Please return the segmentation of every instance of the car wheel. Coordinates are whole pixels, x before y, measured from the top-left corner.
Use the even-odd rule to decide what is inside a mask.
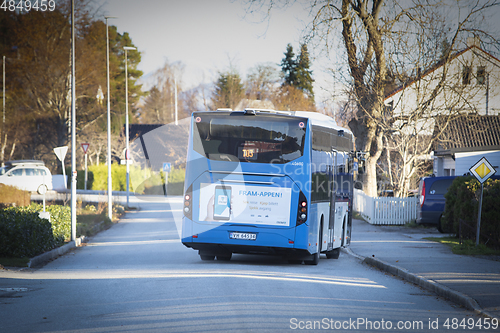
[[[40,194],[44,194],[46,193],[48,189],[46,185],[44,184],[42,184],[38,187],[37,192]]]
[[[443,218],[442,218],[443,216],[441,215],[438,221],[437,228],[440,233],[444,233],[445,232],[443,228]]]

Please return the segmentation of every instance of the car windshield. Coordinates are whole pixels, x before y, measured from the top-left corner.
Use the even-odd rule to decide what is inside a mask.
[[[3,166],[5,167],[0,167],[0,176],[6,174],[11,168],[12,170],[12,166]]]

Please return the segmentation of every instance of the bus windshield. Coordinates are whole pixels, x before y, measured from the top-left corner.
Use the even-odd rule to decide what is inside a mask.
[[[193,142],[194,150],[212,160],[258,163],[286,163],[303,156],[307,119],[303,118],[273,115],[246,116],[242,114],[237,115],[217,114],[204,114],[199,116],[195,115]]]

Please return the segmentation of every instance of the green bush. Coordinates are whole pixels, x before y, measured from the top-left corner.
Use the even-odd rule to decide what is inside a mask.
[[[130,168],[130,191],[140,194],[164,194],[165,173],[161,172],[155,172],[150,169],[143,169],[132,165]],[[89,170],[93,175],[92,190],[107,190],[107,182],[108,172],[107,165],[89,166]],[[126,191],[126,165],[113,164],[111,169],[112,183],[112,187],[113,191]],[[173,168],[168,177],[169,184],[168,186],[170,194],[182,194],[182,190],[185,173],[185,169],[181,168]]]
[[[475,239],[476,233],[479,202],[481,187],[480,183],[471,175],[466,177],[457,177],[453,182],[445,196],[446,200],[445,209],[443,216],[442,227],[444,231],[459,233],[459,224],[461,220],[469,226],[462,226],[462,237],[466,239]],[[489,179],[484,185],[481,220],[481,227],[480,234],[492,240],[493,247],[500,247],[500,225],[498,217],[500,214],[500,180],[493,180]]]
[[[77,189],[81,190],[85,189],[85,170],[77,170]],[[88,170],[87,175],[87,189],[92,189],[93,184],[94,176],[92,171]],[[66,170],[67,180],[67,188],[70,189],[71,187],[71,168],[67,166]]]
[[[108,169],[107,165],[98,165],[89,166],[88,169],[93,175],[93,182],[91,187],[88,187],[88,189],[97,190],[107,190],[108,176]],[[125,187],[126,189],[126,181],[121,179],[122,177],[126,177],[126,170],[124,166],[113,164],[111,168],[112,186],[112,191],[121,191]]]
[[[50,213],[51,222],[54,238],[59,242],[63,242],[71,239],[71,209],[69,206],[51,205],[46,207],[46,211]],[[29,207],[29,209],[35,212],[39,212],[43,210],[43,205],[33,203]]]
[[[168,176],[169,183],[177,183],[182,182],[183,184],[185,177],[185,169],[183,168],[173,168],[169,174],[169,178]]]
[[[106,191],[107,190],[108,176],[108,169],[107,165],[94,165],[88,167],[89,171],[93,173],[93,180],[92,187],[87,189]],[[111,168],[112,188],[113,191],[126,191],[126,166],[124,165],[112,164]],[[130,170],[130,191],[133,191],[133,175],[138,173],[139,168],[131,165]]]
[[[32,257],[52,249],[58,244],[54,237],[51,225],[46,219],[41,219],[37,212],[32,211],[28,208],[22,207],[10,207],[0,211],[0,256],[13,257]]]

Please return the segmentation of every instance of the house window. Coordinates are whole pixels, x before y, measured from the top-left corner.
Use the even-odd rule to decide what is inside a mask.
[[[482,85],[484,85],[486,81],[486,70],[485,66],[479,66],[477,69],[477,84]]]
[[[463,67],[462,76],[462,83],[463,85],[467,85],[470,83],[471,79],[472,71],[472,67],[470,66],[465,66]]]
[[[444,176],[455,176],[455,169],[444,169]]]
[[[394,110],[394,101],[390,101],[387,105],[384,106],[384,115],[386,118],[391,117]]]

